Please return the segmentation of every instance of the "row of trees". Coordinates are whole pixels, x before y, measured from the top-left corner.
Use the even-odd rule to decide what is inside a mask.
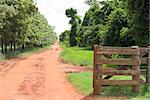
[[[91,6],[90,7],[90,8],[86,13],[82,22],[78,16],[77,17],[77,13],[76,9],[70,8],[72,9],[67,9],[66,12],[67,17],[71,17],[71,19],[69,23],[71,24],[71,29],[72,30],[63,32],[60,36],[60,41],[67,43],[68,43],[69,46],[75,46],[77,45],[81,47],[93,47],[94,44],[106,45],[115,46],[130,46],[134,45],[143,46],[148,46],[149,44],[149,0],[106,0],[102,2],[98,2],[97,0],[87,0],[86,3]],[[69,40],[70,42],[65,42]],[[75,41],[76,42],[71,42],[73,41]]]
[[[42,46],[49,45],[55,41],[56,35],[53,31],[53,29],[50,25],[49,27],[47,20],[43,17],[45,16],[41,15],[36,6],[34,1],[32,0],[0,0],[0,48],[2,53],[11,51],[21,48],[23,49],[27,47]]]

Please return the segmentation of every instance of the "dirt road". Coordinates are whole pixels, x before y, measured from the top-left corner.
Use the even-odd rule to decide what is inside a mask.
[[[0,100],[79,100],[83,97],[81,95],[77,93],[70,83],[67,80],[65,76],[66,75],[61,67],[60,63],[58,59],[58,55],[61,50],[57,42],[50,51],[50,49],[37,54],[37,53],[25,58],[18,58],[2,62],[0,62]]]
[[[61,48],[60,48],[58,43],[55,43],[52,49],[45,50],[27,57],[21,58],[16,58],[11,60],[7,60],[2,62],[0,62],[0,100],[125,100],[125,98],[116,98],[108,97],[110,98],[98,96],[84,96],[78,93],[72,85],[67,81],[65,71],[66,73],[71,72],[75,72],[86,71],[87,69],[72,65],[71,64],[63,63],[60,61],[59,54],[61,52]]]

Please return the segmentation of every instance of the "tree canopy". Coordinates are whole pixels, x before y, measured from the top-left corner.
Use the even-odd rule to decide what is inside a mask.
[[[7,46],[11,45],[11,50],[13,46],[14,48],[15,49],[17,45],[22,45],[23,49],[25,45],[35,46],[42,46],[47,45],[54,42],[55,37],[56,37],[52,27],[48,25],[48,23],[46,19],[45,19],[43,15],[41,15],[33,0],[1,0],[0,3],[0,42],[2,50],[2,52],[4,52],[3,48],[5,47],[5,48],[7,52]]]
[[[86,12],[83,20],[78,24],[78,30],[75,36],[77,43],[73,45],[77,45],[81,47],[90,47],[92,48],[94,44],[106,45],[115,46],[131,46],[135,45],[142,46],[147,46],[150,44],[149,37],[149,0],[107,0],[100,2],[96,0],[87,0],[86,2],[90,7],[90,9]],[[70,30],[73,31],[72,27]]]

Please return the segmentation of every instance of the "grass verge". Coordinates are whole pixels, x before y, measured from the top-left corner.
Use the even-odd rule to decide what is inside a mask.
[[[89,50],[84,49],[86,48],[73,47],[69,48],[65,47],[62,47],[65,49],[60,53],[60,57],[64,60],[73,64],[81,66],[85,66],[89,68],[92,68],[93,64],[93,51]]]
[[[68,77],[68,79],[77,89],[78,90],[83,94],[91,94],[92,92],[92,86],[93,82],[92,77],[93,74],[90,72],[82,72],[80,73],[69,73],[67,79]]]
[[[3,60],[17,57],[27,56],[37,52],[39,52],[47,48],[50,48],[50,46],[43,46],[45,47],[40,47],[28,48],[24,50],[18,50],[11,52],[3,54],[0,53],[0,60]]]
[[[140,93],[134,93],[131,91],[132,87],[130,86],[109,86],[103,87],[102,91],[102,95],[105,96],[125,96],[129,98],[131,100],[134,98],[134,100],[150,100],[150,87],[149,87],[145,84],[144,84],[140,86]],[[93,75],[92,72],[83,72],[79,73],[72,73],[68,74],[68,79],[77,89],[78,90],[83,94],[87,94],[85,95],[91,94],[93,90],[92,85],[93,84],[92,75]],[[124,80],[126,79],[131,80],[131,77],[129,76],[115,76],[110,79],[117,80]]]
[[[129,98],[131,100],[150,100],[150,87],[149,87],[145,84],[144,84],[140,86],[140,93],[134,93],[131,91],[132,87],[130,86],[111,86],[103,87],[102,94],[104,96],[125,96]],[[79,65],[82,66],[82,65],[87,66],[90,68],[92,68],[93,62],[93,51],[89,50],[84,49],[86,48],[72,47],[71,48],[65,47],[63,45],[64,50],[62,51],[60,55],[64,60],[73,64]],[[85,94],[87,95],[92,93],[93,89],[93,79],[92,81],[93,73],[91,72],[83,72],[79,73],[72,73],[68,74],[68,80],[81,92],[79,93]],[[133,78],[130,76],[114,76],[110,79],[113,80],[130,80]],[[105,65],[102,67],[106,67],[109,65]],[[113,67],[117,67],[115,66],[110,66]],[[143,76],[142,78],[144,78]]]

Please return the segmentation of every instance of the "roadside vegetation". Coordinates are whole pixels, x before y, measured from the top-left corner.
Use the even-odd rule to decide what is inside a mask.
[[[46,46],[42,47],[37,47],[31,48],[27,48],[23,50],[18,50],[10,52],[4,54],[0,53],[0,60],[11,59],[12,58],[21,57],[25,57],[35,53],[40,52],[43,50],[50,48],[52,47],[49,46]]]
[[[0,43],[0,58],[6,58],[1,56],[10,56],[15,55],[23,51],[29,51],[32,49],[40,47],[44,47],[53,44],[56,39],[56,34],[53,30],[53,27],[49,25],[46,18],[41,14],[36,6],[35,1],[33,0],[0,0]]]
[[[66,9],[66,17],[70,18],[69,25],[70,23],[71,27],[70,30],[65,30],[60,36],[60,41],[65,43],[66,45],[71,47],[76,46],[89,48],[93,49],[93,45],[95,44],[113,46],[119,46],[124,47],[133,46],[135,45],[143,47],[144,46],[148,46],[149,44],[149,0],[105,0],[100,2],[97,0],[86,0],[86,2],[90,7],[90,8],[85,14],[83,19],[79,18],[78,11],[74,8],[70,8]]]
[[[132,92],[131,89],[132,89],[131,86],[109,86],[103,87],[102,94],[102,96],[126,96],[127,98],[133,100],[131,99],[135,98],[135,100],[149,100],[150,96],[150,87],[149,87],[145,84],[144,84],[140,86],[140,93],[137,94]],[[92,84],[93,86],[93,76],[92,72],[82,72],[78,73],[72,73],[68,74],[68,80],[76,87],[79,92],[80,90],[80,93],[85,94],[87,95],[92,94],[93,89]],[[114,76],[110,79],[117,80],[124,80],[126,79],[131,80],[131,77],[129,76]]]
[[[147,47],[149,44],[149,0],[105,0],[100,2],[97,0],[86,0],[86,2],[90,7],[90,8],[85,14],[83,20],[79,17],[77,12],[79,12],[74,8],[70,8],[66,9],[66,16],[70,19],[69,23],[71,26],[70,30],[66,30],[60,35],[59,39],[62,44],[66,46],[63,51],[60,55],[65,61],[82,66],[83,65],[88,68],[92,68],[93,56],[93,52],[92,52],[94,44],[111,46],[118,47],[127,47],[136,45],[142,47]],[[104,87],[102,93],[102,95],[107,96],[126,96],[130,98],[137,98],[137,100],[146,100],[150,99],[150,88],[148,85],[144,84],[140,86],[140,93],[135,93],[131,92],[131,86],[114,86]],[[69,80],[81,93],[86,94],[91,94],[92,92],[92,72],[83,72],[79,73],[72,73],[68,74],[68,78]],[[114,76],[116,77],[112,77],[112,79],[117,80],[131,79],[131,77],[127,76]],[[111,67],[117,67],[115,66],[109,65],[110,68]],[[108,65],[104,65],[104,67],[107,67]]]
[[[93,66],[92,64],[93,62],[93,52],[90,50],[86,50],[85,48],[73,47],[69,47],[61,46],[65,49],[60,53],[61,58],[66,61],[73,64],[82,66],[82,65],[87,68],[91,68],[92,70]],[[147,100],[149,97],[150,99],[150,87],[148,85],[144,84],[140,86],[140,93],[137,94],[132,92],[131,89],[132,89],[131,86],[107,86],[103,88],[102,95],[105,96],[125,96],[129,98],[138,98],[134,100],[140,100],[140,98]],[[68,79],[77,89],[80,93],[85,94],[91,94],[93,91],[93,86],[92,88],[93,82],[93,72],[91,71],[89,72],[85,72],[73,73],[69,73],[68,75]],[[130,76],[114,76],[109,80],[130,80],[133,78]],[[143,77],[141,78],[145,80],[145,78],[144,76],[140,76]],[[104,67],[107,67],[107,65],[104,65]],[[115,67],[117,66],[112,66]],[[82,60],[83,58],[83,62]]]
[[[92,50],[88,50],[85,48],[74,47],[70,48],[63,46],[63,50],[60,54],[60,57],[63,58],[64,61],[69,62],[76,65],[83,66],[89,68],[93,68],[93,51]]]

